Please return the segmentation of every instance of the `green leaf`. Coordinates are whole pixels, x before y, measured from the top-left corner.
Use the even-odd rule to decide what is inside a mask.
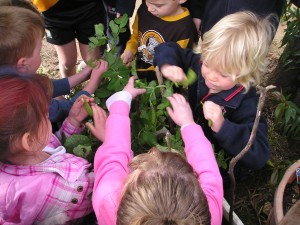
[[[125,14],[127,13],[123,14],[121,19],[120,28],[124,28],[128,22],[128,18],[129,19],[127,14]]]
[[[122,33],[126,32],[127,29],[125,28],[121,28],[119,32]]]
[[[95,45],[97,46],[98,44],[98,39],[95,37],[90,37],[89,40],[91,42]]]
[[[179,85],[186,86],[193,84],[197,79],[197,75],[192,68],[189,68],[187,72],[187,79],[182,82],[178,83]]]
[[[163,95],[163,97],[166,97],[164,98],[171,96],[173,94],[173,90],[171,89],[166,89]]]
[[[285,110],[285,106],[284,103],[280,103],[280,105],[279,103],[277,107],[276,107],[274,115],[275,115],[275,122],[278,123],[281,119],[283,115]]]
[[[104,36],[104,29],[105,29],[104,25],[100,23],[101,24],[96,24],[95,27],[95,32],[97,36]]]
[[[157,143],[156,136],[154,132],[144,131],[141,135],[141,137],[144,143],[148,144],[149,146],[153,146],[157,145]]]
[[[113,78],[115,79],[112,79],[109,83],[107,87],[107,89],[112,91],[119,90],[120,88],[120,80],[117,78]]]
[[[82,145],[91,146],[91,144],[90,140],[87,136],[79,134],[74,134],[76,135],[73,135],[66,139],[65,144],[65,148],[69,151],[67,152],[72,152],[73,149],[79,145]]]
[[[118,25],[115,24],[114,21],[110,21],[109,24],[109,26],[112,32],[111,32],[113,36],[116,35],[118,35],[119,31],[119,29]]]
[[[104,60],[108,62],[109,66],[112,66],[113,65],[115,61],[115,57],[114,54],[108,53],[106,54],[105,55]]]
[[[106,98],[112,95],[113,93],[113,92],[108,90],[104,88],[100,88],[102,89],[97,89],[94,94],[95,94],[95,96],[101,99]]]
[[[81,145],[76,146],[73,150],[73,153],[77,156],[84,157],[82,158],[87,158],[90,154],[92,150],[91,146]]]

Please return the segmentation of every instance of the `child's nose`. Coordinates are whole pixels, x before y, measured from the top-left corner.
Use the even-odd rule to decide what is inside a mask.
[[[149,4],[147,7],[148,7],[148,11],[151,12],[155,11],[154,10],[154,7]]]

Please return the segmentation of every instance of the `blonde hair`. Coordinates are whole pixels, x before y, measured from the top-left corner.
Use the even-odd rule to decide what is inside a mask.
[[[130,164],[132,171],[127,180],[122,198],[118,209],[117,218],[117,224],[121,225],[201,225],[210,224],[210,214],[206,197],[199,184],[197,176],[194,172],[192,167],[179,153],[169,152],[162,152],[154,148],[147,153],[143,153],[135,157]]]
[[[30,9],[23,5],[17,5],[19,6],[0,6],[0,31],[1,35],[0,46],[0,65],[13,66],[17,64],[18,60],[24,57],[30,57],[33,55],[34,49],[37,44],[38,40],[43,37],[45,31],[44,28],[44,23],[42,18],[40,14],[35,11],[33,7],[30,11]],[[1,2],[2,5],[5,3]],[[9,4],[9,1],[6,3]]]
[[[244,11],[228,15],[223,18],[217,23],[207,32],[203,35],[203,40],[201,44],[201,58],[204,63],[207,63],[210,68],[214,69],[223,74],[232,76],[233,80],[244,87],[246,92],[248,91],[251,86],[257,86],[260,82],[260,76],[265,72],[267,64],[266,56],[267,56],[272,39],[276,29],[270,20],[278,17],[272,14],[265,18],[260,18],[252,12]]]

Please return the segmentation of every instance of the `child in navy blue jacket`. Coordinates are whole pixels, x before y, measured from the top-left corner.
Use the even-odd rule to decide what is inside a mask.
[[[223,150],[231,156],[236,156],[246,145],[249,139],[255,118],[258,99],[255,88],[260,82],[260,76],[264,73],[266,66],[266,58],[274,31],[274,27],[268,18],[259,18],[251,12],[246,11],[232,14],[227,16],[222,19],[209,31],[205,33],[201,47],[201,56],[188,49],[182,49],[177,43],[167,43],[156,46],[154,59],[156,64],[164,76],[172,81],[179,82],[186,79],[185,74],[190,67],[198,74],[198,79],[197,83],[189,87],[189,100],[193,110],[195,118],[202,127],[206,135],[214,145],[216,151]],[[268,159],[270,153],[267,135],[267,126],[266,121],[262,118],[259,124],[257,134],[253,144],[250,150],[239,162],[246,167],[252,169],[259,169],[263,167]],[[211,120],[211,127],[207,122]]]

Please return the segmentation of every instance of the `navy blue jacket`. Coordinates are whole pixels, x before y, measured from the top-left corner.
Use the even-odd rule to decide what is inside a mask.
[[[249,139],[256,115],[258,99],[255,88],[252,88],[245,94],[242,86],[236,86],[229,90],[223,91],[213,94],[208,94],[208,89],[201,74],[201,70],[200,55],[194,54],[192,50],[188,49],[182,49],[178,44],[169,42],[170,43],[163,43],[155,48],[154,63],[160,67],[165,64],[176,65],[180,67],[186,72],[191,67],[198,75],[198,79],[197,83],[189,88],[189,101],[192,108],[195,119],[195,121],[201,125],[205,134],[214,146],[216,151],[222,149],[228,154],[235,157],[246,145]],[[255,140],[250,150],[239,162],[248,168],[253,169],[261,169],[269,158],[270,151],[267,136],[267,125],[265,119],[261,118],[258,128]],[[204,117],[201,103],[207,100],[211,101],[221,106],[223,110],[225,120],[223,125],[218,134],[212,131]]]
[[[264,17],[272,13],[276,14],[280,18],[283,8],[284,4],[284,0],[188,0],[186,5],[190,11],[193,18],[199,18],[202,20],[201,27],[201,37],[206,32],[212,28],[217,22],[225,16],[239,11],[246,10],[250,11]],[[274,21],[276,26],[278,26],[278,21]],[[295,2],[298,0],[294,0]]]

